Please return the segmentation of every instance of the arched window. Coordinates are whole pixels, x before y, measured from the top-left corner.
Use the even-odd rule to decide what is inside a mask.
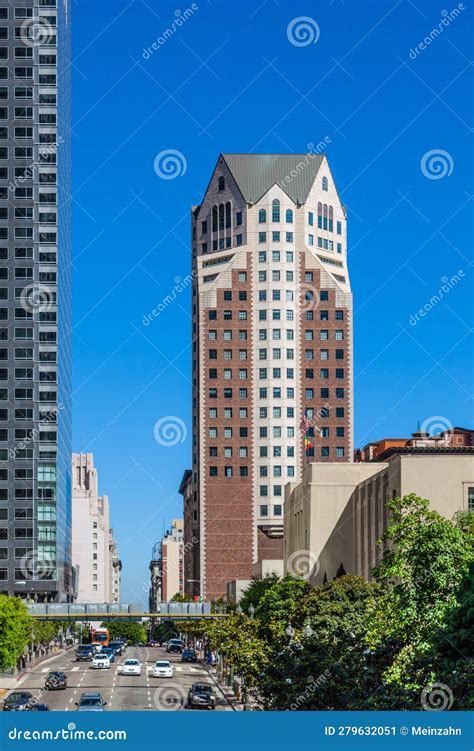
[[[327,177],[323,177],[322,180],[322,190],[324,191],[328,191],[328,181]]]
[[[323,229],[327,230],[328,228],[328,208],[326,204],[324,204],[323,209]]]
[[[225,190],[225,178],[224,176],[220,176],[218,179],[218,190],[221,191]]]
[[[212,232],[216,232],[218,228],[218,211],[217,206],[213,206],[212,211]]]
[[[280,222],[280,203],[278,199],[275,199],[272,203],[272,221],[275,222]]]
[[[225,222],[226,228],[230,228],[231,226],[231,203],[227,202],[225,206]]]
[[[266,221],[266,210],[264,209],[260,209],[259,212],[259,223],[265,223]]]
[[[291,209],[287,209],[286,212],[286,222],[289,223],[293,223],[293,212]]]
[[[329,231],[333,232],[333,207],[331,206],[329,206]]]
[[[318,228],[322,229],[322,203],[318,203]]]
[[[219,204],[219,230],[223,230],[224,228],[224,204],[222,203],[223,204]]]

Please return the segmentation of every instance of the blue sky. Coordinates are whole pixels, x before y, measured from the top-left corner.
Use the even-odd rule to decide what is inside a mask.
[[[469,102],[473,75],[469,69],[471,10],[461,10],[423,50],[416,47],[441,23],[443,7],[430,1],[324,2],[225,2],[200,0],[191,14],[152,55],[144,54],[180,14],[173,3],[149,0],[81,0],[73,6],[74,68],[73,105],[74,225],[74,449],[94,452],[102,493],[109,495],[123,566],[123,599],[145,600],[151,550],[171,518],[181,516],[181,499],[177,490],[183,470],[190,465],[190,432],[174,446],[162,446],[154,439],[154,426],[163,416],[177,416],[189,429],[191,405],[190,288],[146,327],[142,321],[190,271],[190,206],[200,202],[219,152],[306,152],[309,144],[329,139],[326,153],[349,217],[349,261],[355,313],[355,445],[385,436],[408,436],[420,422],[472,426],[472,340],[468,339],[472,318],[472,200],[472,137]],[[172,180],[161,179],[154,170],[155,156],[166,149],[183,154],[184,173]],[[317,42],[299,46],[289,41],[288,24],[305,15]],[[457,278],[423,316],[415,316],[455,274]],[[433,166],[427,153],[445,151]],[[180,13],[193,6],[185,0]]]

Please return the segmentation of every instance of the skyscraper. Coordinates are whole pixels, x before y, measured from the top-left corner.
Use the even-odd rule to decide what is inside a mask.
[[[285,483],[299,480],[305,461],[352,461],[352,298],[347,267],[346,218],[326,157],[314,153],[290,155],[220,155],[201,205],[192,209],[193,285],[193,449],[192,492],[188,500],[185,525],[193,530],[197,546],[185,551],[185,575],[188,593],[214,598],[224,594],[228,580],[250,578],[255,562],[283,558],[283,504]]]
[[[70,279],[71,273],[70,168],[70,10],[68,0],[0,0],[0,339],[0,591],[40,599],[69,600],[72,594],[71,545],[71,432]]]

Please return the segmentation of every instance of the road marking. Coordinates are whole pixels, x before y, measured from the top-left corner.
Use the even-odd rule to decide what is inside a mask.
[[[73,698],[72,696],[69,700],[69,704],[71,704],[73,700]]]
[[[49,668],[43,668],[41,671],[41,673],[47,673],[49,672]]]
[[[80,667],[78,666],[71,668],[71,672],[78,672],[80,669]]]
[[[182,672],[183,670],[184,669],[180,666],[175,666],[174,669],[179,672]]]

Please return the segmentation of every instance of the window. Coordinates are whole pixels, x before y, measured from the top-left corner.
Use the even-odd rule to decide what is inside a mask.
[[[209,469],[209,475],[212,477],[218,476],[218,470],[217,466],[210,466]]]
[[[345,452],[344,447],[336,447],[336,457],[340,458],[344,457]]]
[[[232,477],[233,473],[233,471],[232,466],[225,466],[224,471],[224,476],[227,477]]]
[[[286,223],[293,223],[293,212],[291,209],[287,209],[286,212]]]
[[[260,209],[259,212],[259,223],[265,223],[266,221],[266,210],[264,209]]]
[[[336,224],[336,230],[338,235],[341,235],[342,233],[342,225],[340,221],[337,221]]]
[[[247,273],[245,272],[239,272],[238,275],[238,281],[241,282],[246,282],[247,280]]]
[[[258,254],[258,258],[259,262],[264,263],[266,262],[266,252],[264,251],[260,251]]]
[[[335,313],[335,320],[340,321],[344,320],[344,311],[342,310],[336,310]]]
[[[322,448],[321,446],[321,457],[326,458],[324,457],[329,457],[330,453],[329,447],[327,447],[323,446]]]
[[[218,181],[218,190],[221,191],[225,190],[225,180],[224,176],[219,176]]]
[[[266,232],[259,232],[258,235],[258,242],[261,243],[265,243],[266,241]]]
[[[278,199],[274,199],[272,203],[272,221],[275,222],[280,222],[280,203]]]
[[[238,211],[237,213],[236,211],[236,224],[237,226],[241,226],[242,224],[242,211]]]
[[[314,224],[314,216],[313,212],[308,212],[308,224],[311,226],[315,225]]]
[[[293,243],[293,232],[287,232],[286,235],[286,242],[291,243]]]
[[[322,179],[322,190],[324,191],[328,191],[328,179],[325,175]]]

